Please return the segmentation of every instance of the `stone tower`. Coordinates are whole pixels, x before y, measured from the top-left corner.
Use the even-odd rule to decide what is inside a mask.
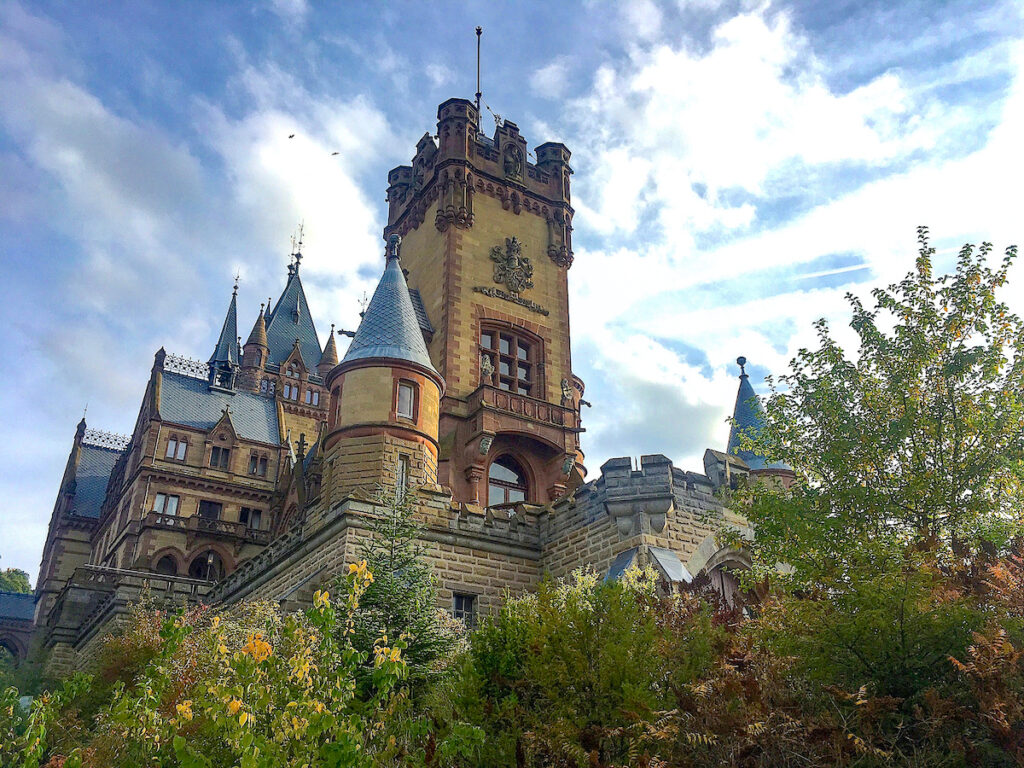
[[[466,99],[450,99],[439,106],[436,137],[426,133],[420,140],[411,166],[400,166],[389,172],[389,218],[384,237],[397,234],[403,238],[402,259],[414,303],[418,304],[431,361],[448,385],[440,406],[438,483],[450,487],[456,500],[489,507],[523,500],[540,504],[555,499],[580,483],[585,473],[579,442],[579,406],[584,384],[571,371],[567,273],[572,263],[569,149],[551,142],[536,147],[536,162],[531,162],[526,142],[513,122],[500,122],[491,138],[481,134],[476,106]]]
[[[445,381],[431,363],[399,259],[400,238],[395,234],[389,240],[385,270],[344,358],[328,373],[325,382],[331,398],[323,453],[331,471],[330,488],[332,493],[359,488],[373,489],[378,485],[397,487],[401,495],[408,488],[437,484],[438,412]]]

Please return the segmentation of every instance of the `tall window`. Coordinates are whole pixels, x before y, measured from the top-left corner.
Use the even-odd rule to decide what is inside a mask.
[[[405,455],[400,455],[398,459],[396,475],[396,495],[399,501],[404,498],[408,487],[409,469],[409,457]]]
[[[217,520],[221,519],[222,509],[222,503],[203,500],[199,502],[198,513],[199,517],[210,520]]]
[[[536,383],[537,344],[531,339],[513,331],[498,329],[483,328],[480,336],[481,357],[488,358],[489,366],[484,367],[494,369],[485,383],[495,385],[504,390],[529,395],[536,390]]]
[[[305,397],[304,399],[306,404],[318,405],[319,401],[319,392],[311,389],[307,389],[305,393]]]
[[[169,495],[162,493],[156,493],[154,500],[153,511],[161,514],[170,515],[177,515],[180,498],[176,495]]]
[[[266,477],[268,469],[268,461],[267,457],[252,453],[250,457],[249,468],[249,474]]]
[[[454,618],[463,620],[467,627],[471,628],[475,626],[476,620],[476,595],[460,593],[454,593],[453,600],[453,609],[452,613]]]
[[[396,411],[398,416],[411,419],[415,419],[415,384],[403,381],[398,382],[397,403]]]
[[[186,456],[187,446],[187,440],[173,437],[168,440],[166,452],[166,458],[178,460],[184,460]]]
[[[239,516],[239,522],[251,529],[259,531],[262,527],[262,511],[257,509],[242,507]]]
[[[228,470],[230,454],[230,449],[216,446],[211,449],[210,467]]]
[[[269,379],[262,379],[260,385],[260,389],[261,393],[268,394],[275,394],[276,388],[276,381]]]
[[[528,487],[526,475],[519,464],[510,456],[504,455],[495,459],[490,466],[488,474],[488,506],[525,501],[528,495]]]

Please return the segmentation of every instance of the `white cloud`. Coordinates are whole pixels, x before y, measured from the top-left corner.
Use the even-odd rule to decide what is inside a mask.
[[[558,57],[546,65],[534,71],[530,78],[531,87],[540,96],[550,99],[560,99],[565,95],[568,83],[569,61],[567,57]]]

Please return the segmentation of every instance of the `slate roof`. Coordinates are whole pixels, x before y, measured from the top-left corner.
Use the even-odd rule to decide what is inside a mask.
[[[0,591],[0,618],[32,621],[34,617],[35,597],[34,593],[19,593]]]
[[[613,581],[621,578],[626,571],[633,565],[639,552],[639,548],[634,547],[618,554],[606,574],[605,581]]]
[[[437,374],[430,360],[407,284],[397,257],[389,257],[384,272],[353,339],[342,362],[363,359],[390,358],[411,361]]]
[[[276,445],[280,444],[278,417],[275,400],[245,392],[230,393],[211,389],[206,381],[164,370],[163,374],[159,407],[160,416],[166,421],[202,430],[209,430],[222,418],[225,407],[230,407],[230,418],[239,438]]]
[[[226,317],[213,353],[208,363],[229,363],[233,365],[239,365],[237,322],[237,285],[231,299]]]
[[[79,459],[75,475],[75,492],[71,507],[72,514],[84,517],[98,519],[105,496],[110,475],[123,451],[84,443],[80,447]]]
[[[751,470],[772,469],[791,469],[785,462],[768,462],[766,458],[752,451],[739,449],[741,434],[753,439],[757,437],[763,427],[764,414],[762,405],[749,381],[749,377],[744,371],[740,377],[740,382],[733,414],[734,422],[730,430],[728,449],[729,454],[741,458]]]
[[[266,333],[269,351],[268,362],[276,364],[282,364],[291,353],[295,340],[299,338],[299,345],[303,360],[307,368],[311,369],[315,366],[321,355],[321,348],[297,268],[291,267],[286,287],[267,320]]]
[[[418,289],[409,289],[410,297],[412,301],[414,310],[421,329],[424,333],[432,334],[434,329],[424,306],[421,295]]]
[[[665,548],[650,546],[648,550],[650,557],[666,579],[675,583],[681,582],[688,583],[692,582],[692,576],[673,551]]]

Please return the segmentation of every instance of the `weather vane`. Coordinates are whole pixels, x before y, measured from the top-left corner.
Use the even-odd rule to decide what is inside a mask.
[[[364,291],[362,296],[359,300],[360,310],[360,317],[362,318],[365,314],[369,301],[369,299],[366,292]]]

